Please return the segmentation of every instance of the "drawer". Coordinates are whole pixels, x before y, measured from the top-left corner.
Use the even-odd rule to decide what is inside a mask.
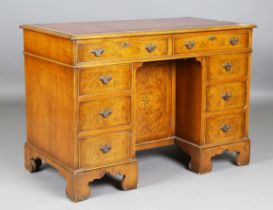
[[[172,55],[171,41],[172,41],[171,37],[167,36],[161,37],[152,37],[119,39],[119,38],[114,39],[110,39],[94,42],[95,41],[89,42],[91,41],[81,42],[79,45],[79,49],[78,58],[79,62],[107,62],[120,60],[141,59],[147,58],[160,57],[170,55]]]
[[[246,32],[224,31],[226,32],[212,32],[196,33],[192,33],[177,35],[174,38],[174,54],[181,54],[186,53],[208,51],[221,50],[232,49],[243,48],[247,48],[249,45],[249,37],[248,32],[247,32]]]
[[[248,54],[240,53],[238,54],[230,54],[224,55],[210,56],[208,59],[208,80],[221,80],[234,79],[232,78],[247,76],[248,72]]]
[[[120,132],[91,137],[86,139],[81,139],[79,145],[80,167],[95,166],[100,166],[110,164],[114,162],[125,160],[131,158],[131,131],[124,131]]]
[[[81,69],[80,71],[79,82],[79,91],[80,95],[92,94],[97,93],[103,93],[113,91],[117,91],[131,89],[131,65],[116,65],[97,67],[90,68],[86,69]]]
[[[206,107],[208,112],[214,111],[218,111],[235,108],[241,108],[245,106],[246,104],[247,87],[245,82],[234,82],[230,83],[223,83],[218,85],[214,85],[207,87],[207,105]]]
[[[209,117],[206,121],[206,143],[218,143],[230,141],[235,141],[241,138],[245,137],[245,113],[241,113],[237,114],[233,114],[225,116]]]
[[[102,100],[98,100],[85,102],[81,102],[79,108],[79,131],[89,131],[91,130],[107,128],[115,126],[127,125],[131,123],[131,97],[119,97],[115,98]]]

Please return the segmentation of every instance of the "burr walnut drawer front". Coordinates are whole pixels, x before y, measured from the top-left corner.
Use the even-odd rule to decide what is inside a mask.
[[[125,65],[116,65],[96,67],[89,68],[80,70],[80,77],[79,75],[80,84],[79,91],[80,95],[92,94],[99,93],[103,93],[113,91],[127,90],[131,89],[131,65],[127,64],[123,64]]]
[[[166,56],[168,55],[171,56],[172,54],[172,40],[170,36],[163,36],[161,37],[144,37],[121,39],[123,38],[110,39],[106,39],[99,41],[95,41],[93,40],[79,43],[79,49],[78,58],[79,62],[106,62],[120,60],[141,59]]]
[[[131,157],[131,131],[124,131],[91,137],[85,139],[81,139],[79,148],[80,150],[80,167],[95,166],[101,166],[128,159]]]
[[[246,104],[247,87],[245,82],[233,82],[231,83],[224,83],[217,85],[212,85],[207,87],[207,110],[208,112],[215,111],[220,111],[228,109],[237,108],[243,108]]]
[[[244,113],[226,115],[224,116],[208,117],[206,121],[206,143],[218,143],[230,141],[235,141],[241,138],[245,137],[245,113],[243,112]]]
[[[227,49],[246,48],[249,46],[248,32],[243,33],[239,32],[229,31],[231,32],[228,31],[224,32],[211,32],[195,33],[191,33],[176,35],[174,37],[174,54],[180,54],[200,51],[201,52],[208,51],[223,50]]]
[[[120,97],[108,99],[90,101],[86,102],[81,102],[79,108],[79,131],[87,131],[99,129],[107,128],[115,126],[127,125],[131,123],[131,97]]]
[[[208,80],[225,80],[234,78],[243,77],[247,76],[248,70],[248,54],[246,53],[239,53],[237,54],[230,54],[224,55],[210,56],[208,59]]]

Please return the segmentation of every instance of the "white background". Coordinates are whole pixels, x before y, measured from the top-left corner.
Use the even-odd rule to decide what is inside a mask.
[[[178,0],[111,0],[107,1],[101,0],[0,0],[0,209],[6,210],[57,209],[105,209],[109,210],[114,209],[122,210],[169,209],[176,210],[187,209],[232,210],[273,209],[272,197],[273,193],[273,135],[273,42],[273,0]],[[124,192],[117,189],[117,183],[107,179],[97,181],[92,184],[93,197],[87,200],[73,205],[65,196],[65,181],[54,169],[46,165],[41,172],[33,174],[28,173],[24,168],[23,147],[25,140],[24,75],[23,53],[23,37],[18,25],[28,23],[41,23],[133,19],[175,17],[190,16],[257,24],[258,28],[254,30],[254,45],[251,93],[250,134],[252,141],[251,165],[243,167],[237,167],[231,164],[234,159],[232,155],[224,155],[213,160],[213,172],[200,176],[189,171],[184,167],[187,158],[177,147],[171,147],[146,151],[136,154],[139,161],[139,185],[137,190]]]

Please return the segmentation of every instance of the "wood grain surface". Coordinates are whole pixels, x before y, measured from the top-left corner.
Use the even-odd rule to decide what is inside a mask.
[[[89,182],[102,178],[106,174],[122,176],[121,190],[136,189],[138,180],[138,169],[136,157],[136,151],[176,144],[190,156],[189,169],[197,173],[206,173],[212,169],[212,158],[226,151],[236,152],[235,162],[239,165],[248,165],[250,156],[250,140],[248,134],[248,122],[252,41],[252,30],[256,25],[211,20],[187,17],[152,20],[139,20],[23,25],[25,64],[27,141],[25,145],[25,168],[32,173],[38,171],[44,161],[56,168],[65,179],[67,184],[66,191],[68,197],[75,202],[86,199],[90,194]]]

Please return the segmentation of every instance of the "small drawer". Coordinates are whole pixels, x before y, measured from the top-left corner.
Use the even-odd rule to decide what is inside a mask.
[[[91,130],[107,128],[115,126],[127,125],[131,123],[131,97],[119,97],[115,98],[102,100],[98,100],[85,102],[81,102],[79,108],[79,117],[80,115],[79,124],[79,131],[91,131]]]
[[[79,84],[79,94],[82,95],[99,93],[103,93],[113,91],[127,90],[131,89],[131,65],[116,65],[97,67],[90,68],[86,69],[80,69]]]
[[[171,41],[173,40],[169,37],[162,38],[156,37],[153,38],[147,39],[142,39],[140,38],[139,40],[133,41],[132,45],[134,49],[133,50],[134,55],[135,53],[135,58],[141,58],[145,59],[146,58],[150,59],[151,58],[158,57],[171,56],[172,54]]]
[[[172,39],[168,36],[161,37],[151,37],[119,39],[120,38],[99,41],[95,42],[86,41],[79,44],[79,53],[78,58],[79,62],[108,62],[120,60],[142,59],[147,58],[160,57],[170,55],[172,55],[172,51],[171,44]]]
[[[209,86],[207,89],[207,105],[206,107],[208,112],[215,111],[220,111],[228,109],[237,108],[241,108],[245,106],[246,104],[247,87],[245,82],[233,82],[231,83],[224,83],[222,84]]]
[[[96,136],[85,139],[80,139],[79,149],[80,163],[80,167],[86,167],[90,166],[92,167],[105,165],[124,160],[131,158],[131,131],[124,131],[120,132]]]
[[[245,113],[241,113],[237,114],[233,114],[225,116],[209,117],[206,121],[206,142],[207,144],[212,143],[220,143],[230,141],[235,141],[241,138],[245,137]]]
[[[248,54],[240,53],[238,54],[230,54],[224,55],[210,56],[208,59],[208,80],[223,80],[232,79],[238,77],[242,77],[247,76],[248,72]]]
[[[212,32],[196,33],[192,33],[177,35],[174,38],[174,54],[179,54],[195,52],[200,52],[220,50],[230,49],[243,48],[247,48],[249,45],[249,36],[247,32],[243,33],[236,32],[232,31],[231,32],[227,31],[225,32]]]

